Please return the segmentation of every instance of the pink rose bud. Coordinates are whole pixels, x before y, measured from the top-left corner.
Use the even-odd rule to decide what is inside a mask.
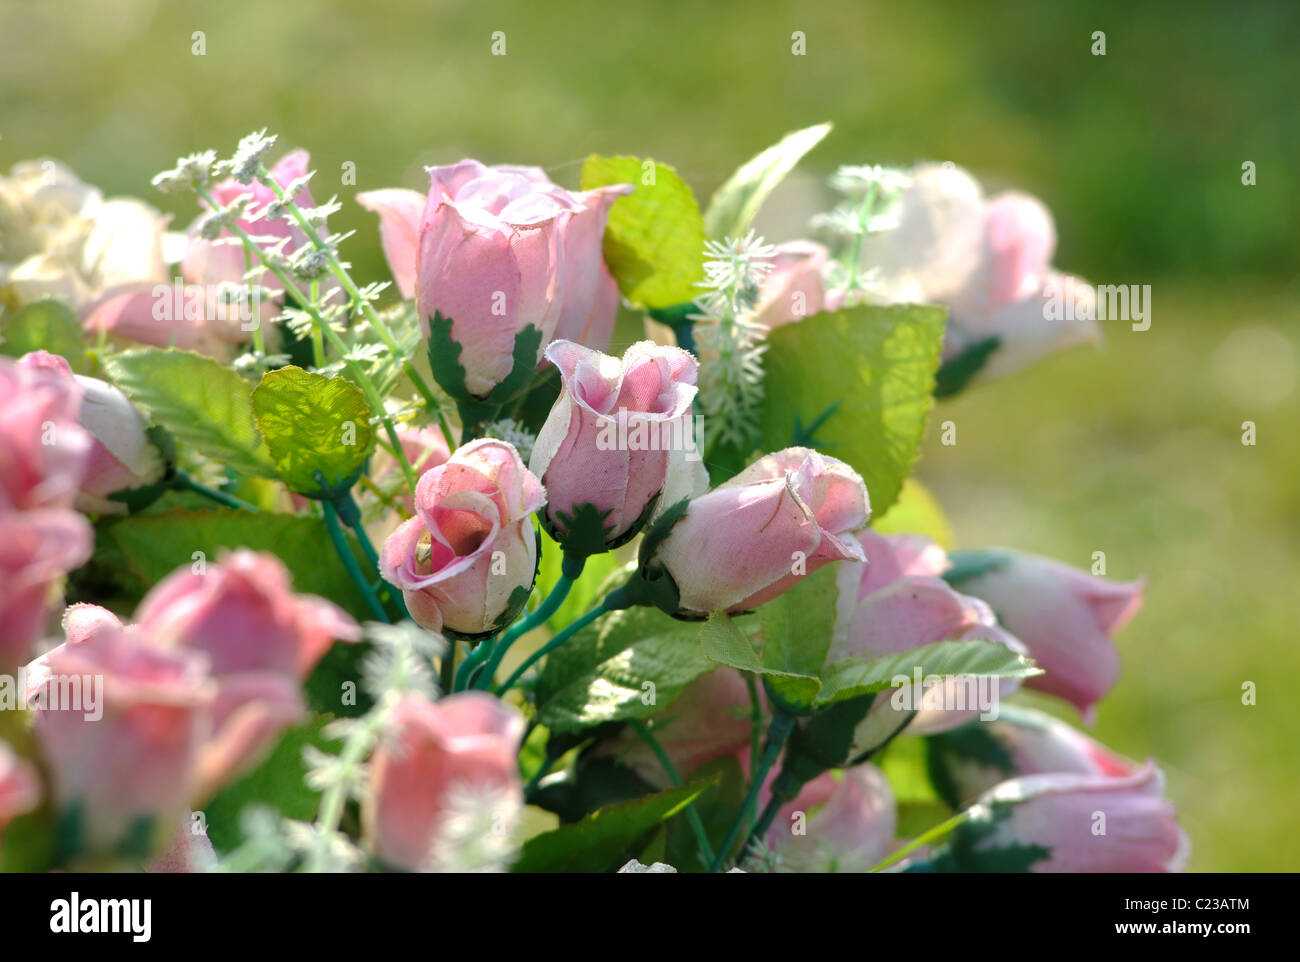
[[[449,822],[476,800],[479,805],[500,805],[500,812],[488,812],[491,821],[504,823],[523,802],[516,758],[524,728],[523,718],[512,708],[485,693],[469,692],[450,696],[434,703],[418,696],[407,696],[392,709],[383,739],[371,758],[369,791],[362,808],[365,833],[377,855],[391,865],[414,871],[434,869],[444,861],[441,846],[448,844]]]
[[[654,729],[655,738],[684,779],[706,762],[730,756],[749,756],[752,726],[749,689],[741,673],[728,667],[718,667],[688,684],[678,697],[663,707],[663,724]],[[595,750],[599,754],[616,756],[620,763],[632,769],[647,783],[662,790],[672,786],[658,757],[641,738],[631,731],[625,730],[616,737],[607,740]]]
[[[1054,774],[1076,774],[1115,777],[1131,774],[1137,766],[1066,723],[1043,712],[1018,706],[1006,706],[998,721],[991,723],[985,731],[999,746],[1001,757],[963,752],[959,742],[949,743],[940,738],[932,746],[929,764],[942,766],[946,779],[963,805],[967,805],[1005,779],[1017,775]],[[953,739],[961,739],[961,733],[956,733]]]
[[[0,833],[15,818],[36,808],[41,796],[39,779],[36,770],[29,764],[17,756],[6,743],[0,740]]]
[[[212,675],[223,676],[252,671],[271,671],[296,679],[305,678],[334,641],[359,641],[362,632],[352,618],[332,603],[315,596],[293,594],[287,569],[274,555],[243,550],[234,551],[219,562],[208,564],[203,574],[183,567],[162,580],[144,597],[136,613],[140,631],[168,647],[203,651],[210,659]]]
[[[420,223],[416,272],[416,300],[421,323],[428,336],[435,313],[450,322],[449,341],[461,348],[457,361],[464,370],[464,384],[443,383],[444,388],[463,401],[462,394],[483,399],[514,370],[516,337],[529,326],[541,333],[534,357],[524,359],[530,369],[542,360],[542,351],[563,323],[564,334],[607,341],[617,303],[610,292],[612,281],[602,261],[601,238],[610,203],[629,188],[621,186],[574,194],[553,184],[535,168],[489,167],[468,159],[452,166],[429,168],[430,187]]]
[[[166,468],[164,459],[147,434],[147,426],[141,414],[121,391],[104,381],[95,378],[74,375],[64,358],[41,351],[23,355],[18,364],[49,371],[76,384],[81,393],[78,421],[93,439],[84,479],[81,484],[77,507],[84,511],[98,513],[125,513],[128,505],[108,498],[114,493],[155,483],[162,478]]]
[[[470,636],[492,632],[513,618],[526,599],[536,573],[537,543],[528,517],[545,502],[545,492],[539,480],[527,470],[512,444],[497,439],[479,439],[457,449],[449,460],[424,474],[417,485],[415,499],[418,516],[403,523],[384,543],[379,568],[386,581],[401,589],[413,619],[430,630]]]
[[[579,506],[590,504],[601,514],[601,546],[617,546],[636,534],[656,503],[663,509],[662,492],[687,494],[690,457],[702,468],[690,414],[697,368],[696,360],[684,350],[643,341],[628,348],[621,360],[568,341],[554,341],[545,353],[561,372],[563,388],[535,442],[530,467],[546,487],[548,502],[543,517],[558,540],[564,545]]]
[[[52,778],[54,794],[64,812],[75,815],[82,849],[97,851],[113,849],[133,838],[143,855],[157,848],[180,821],[197,789],[197,773],[205,737],[209,733],[212,689],[205,676],[203,659],[196,654],[170,652],[146,644],[124,631],[103,632],[80,644],[62,646],[46,657],[51,679],[42,696],[34,728]],[[65,696],[67,691],[80,691],[80,700]]]
[[[974,870],[985,860],[1006,859],[1006,850],[1018,851],[1021,860],[1037,855],[1026,867],[1033,872],[1064,872],[1149,873],[1182,871],[1190,854],[1190,843],[1178,824],[1173,804],[1164,796],[1164,778],[1151,761],[1140,769],[1120,777],[1079,773],[1030,775],[1004,782],[982,797],[971,820],[961,830],[973,835],[988,827],[973,844]]]
[[[89,523],[73,510],[43,509],[19,512],[0,512],[0,672],[4,672],[24,662],[30,655],[34,644],[43,635],[49,610],[50,589],[59,578],[88,560],[92,552],[93,532]]]
[[[71,507],[84,476],[93,440],[77,422],[82,393],[74,382],[46,369],[0,358],[0,511],[19,510],[46,507]]]
[[[837,628],[827,660],[830,664],[848,658],[877,658],[944,641],[986,640],[1000,644],[1018,654],[1027,654],[1026,645],[999,625],[991,607],[980,599],[960,593],[936,575],[950,566],[945,551],[930,539],[913,534],[884,535],[869,530],[856,534],[867,562],[845,564],[838,572]],[[1020,679],[983,680],[969,677],[934,680],[923,678],[919,690],[912,679],[878,695],[854,735],[854,756],[874,747],[903,728],[910,734],[933,734],[975,719],[995,717],[1002,701],[1019,689]]]
[[[714,490],[691,501],[684,517],[676,523],[654,556],[675,582],[681,611],[706,614],[716,610],[738,611],[755,607],[789,589],[803,576],[832,561],[864,559],[861,544],[847,535],[865,526],[869,513],[868,493],[860,476],[845,463],[805,448],[789,448],[766,456]]]
[[[808,241],[794,241],[777,245],[773,268],[763,281],[756,310],[755,322],[771,328],[797,321],[828,308],[824,279],[824,274],[828,266],[828,252],[822,245]]]
[[[378,215],[380,220],[380,238],[384,255],[402,299],[411,299],[415,296],[420,224],[427,198],[416,190],[390,188],[358,193],[355,198],[360,206]]]
[[[28,666],[28,703],[38,709],[35,728],[63,810],[82,809],[84,848],[99,850],[117,847],[128,834],[144,855],[157,848],[188,806],[200,804],[226,783],[256,765],[284,730],[300,721],[305,710],[295,679],[272,670],[252,670],[213,678],[208,657],[200,651],[168,648],[138,625],[115,627],[110,618],[85,610],[68,622],[69,639]]]
[[[796,872],[864,873],[885,857],[894,846],[897,823],[897,810],[891,786],[881,771],[868,763],[845,769],[838,781],[828,772],[805,784],[793,801],[781,807],[766,836],[768,845],[778,858],[783,869]],[[760,800],[765,803],[768,796],[765,790]]]
[[[1049,270],[1056,243],[1056,233],[1051,215],[1041,202],[1030,195],[1008,192],[991,199],[985,206],[985,232],[986,268],[989,273],[991,302],[996,305],[1005,305],[1032,295],[1040,286]]]
[[[1049,559],[1017,552],[1006,552],[1010,560],[1003,566],[960,581],[960,589],[983,599],[996,611],[1002,624],[1029,647],[1029,653],[1046,673],[1029,680],[1028,686],[1068,700],[1087,716],[1092,716],[1095,703],[1109,691],[1119,675],[1119,654],[1110,638],[1134,616],[1142,604],[1143,581],[1114,582]]]

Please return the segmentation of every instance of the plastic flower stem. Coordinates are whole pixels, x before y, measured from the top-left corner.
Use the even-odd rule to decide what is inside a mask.
[[[751,672],[746,672],[744,675],[749,693],[751,708],[751,759],[750,770],[755,771],[759,765],[761,748],[760,733],[762,725],[762,711],[757,688],[756,676]]]
[[[768,801],[757,820],[754,824],[741,849],[742,857],[757,841],[765,835],[770,827],[784,800],[774,795]]]
[[[252,333],[252,338],[254,350],[257,355],[265,356],[265,349],[264,336],[261,327],[260,311],[257,322],[253,328]],[[243,251],[245,270],[246,275],[252,268],[250,252],[245,248]]]
[[[308,301],[284,268],[268,259],[260,248],[237,222],[232,221],[228,227],[241,241],[247,251],[256,255],[262,262],[281,282],[287,292],[292,291],[299,302],[306,305],[306,309],[330,345],[339,355],[366,396],[372,408],[385,428],[406,481],[413,492],[418,479],[404,452],[382,398],[365,371],[353,360],[349,358],[346,346],[325,320],[314,303]],[[214,212],[222,208],[203,185],[196,185],[195,190]]]
[[[583,569],[586,558],[566,554],[562,563],[561,575],[547,596],[535,611],[519,621],[501,636],[495,644],[485,668],[479,678],[477,687],[486,689],[491,683],[497,669],[513,643],[520,637],[543,624],[560,608]]]
[[[345,569],[363,595],[368,606],[377,619],[386,623],[391,621],[360,568],[347,542],[334,505],[329,502],[323,502],[325,523],[332,543],[337,554]]]
[[[447,694],[454,690],[455,674],[456,644],[449,644],[441,662],[439,686],[442,693]]]
[[[773,716],[768,728],[763,754],[758,768],[753,771],[750,787],[739,811],[731,826],[710,867],[711,872],[719,872],[723,862],[734,844],[742,826],[747,820],[756,803],[767,774],[775,762],[795,724],[795,717],[778,707]]]
[[[323,336],[317,325],[313,325],[311,331],[311,343],[313,355],[313,363],[317,369],[323,368],[326,364],[324,347]],[[310,294],[312,303],[317,303],[319,299],[319,282],[316,278],[310,282]]]
[[[405,357],[395,338],[373,308],[363,297],[359,289],[337,257],[333,249],[324,242],[316,228],[263,165],[258,172],[258,179],[273,191],[312,243],[325,257],[330,270],[339,281],[357,309],[361,311],[394,357],[401,358],[403,370],[411,380],[428,405],[435,413],[450,450],[454,451],[456,446],[438,400],[409,359]]]
[[[253,512],[260,511],[257,507],[236,497],[206,486],[196,481],[183,470],[177,469],[170,482],[172,487],[179,490],[188,490],[203,496],[226,507]]]
[[[658,741],[642,722],[634,719],[631,723],[638,735],[648,746],[662,765],[673,787],[680,789],[682,782],[672,762]],[[703,823],[692,801],[686,806],[685,813],[699,846],[701,862],[706,865],[711,865],[714,857]]]
[[[889,855],[868,870],[868,874],[879,872],[899,861],[912,852],[945,836],[966,821],[971,815],[972,810],[968,809],[957,814],[929,830]]]
[[[453,691],[463,691],[470,687],[470,680],[475,668],[480,665],[491,656],[494,645],[498,639],[487,638],[481,641],[460,666],[456,672],[453,684]]]
[[[559,647],[579,631],[608,611],[616,607],[617,603],[611,600],[617,592],[611,592],[603,601],[558,633],[544,645],[525,660],[506,681],[497,689],[496,694],[500,696],[510,689],[530,667],[543,657]]]
[[[847,293],[852,294],[857,290],[859,279],[863,243],[869,221],[870,215],[874,207],[878,190],[878,182],[873,180],[867,191],[858,215],[858,224],[859,230],[855,233],[851,247],[848,253],[848,260],[844,265],[849,277]]]

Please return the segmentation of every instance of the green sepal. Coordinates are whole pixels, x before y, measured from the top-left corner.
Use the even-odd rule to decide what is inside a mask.
[[[991,336],[971,343],[957,355],[941,363],[935,374],[935,384],[933,395],[937,398],[953,396],[965,388],[976,374],[984,367],[988,360],[1001,344],[1001,339],[997,336]]]
[[[956,587],[964,581],[1004,568],[1011,562],[1012,556],[1007,552],[995,549],[960,549],[949,552],[950,567],[940,575],[950,585]]]
[[[667,508],[649,525],[640,544],[637,569],[625,584],[611,593],[610,608],[637,605],[656,607],[673,616],[680,615],[680,591],[671,575],[655,557],[658,547],[668,536],[673,526],[687,514],[690,498],[683,498]]]
[[[516,333],[511,372],[485,396],[473,395],[465,386],[465,370],[459,359],[464,347],[451,338],[453,320],[436,311],[429,320],[428,357],[433,378],[457,404],[462,424],[462,443],[478,435],[479,428],[494,420],[507,405],[522,398],[532,385],[536,376],[543,339],[542,329],[530,324]]]

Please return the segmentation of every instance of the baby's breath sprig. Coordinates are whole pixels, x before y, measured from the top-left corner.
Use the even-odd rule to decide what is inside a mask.
[[[813,217],[813,226],[829,235],[833,256],[827,282],[829,289],[844,291],[846,303],[855,303],[872,290],[878,279],[876,271],[863,268],[862,259],[865,240],[869,234],[892,229],[897,225],[899,200],[910,179],[906,171],[879,165],[841,166],[830,178],[831,187],[846,198],[831,211]]]
[[[276,201],[272,206],[277,214],[287,215],[302,231],[315,251],[314,257],[296,252],[295,270],[312,272],[306,279],[316,279],[328,272],[333,274],[352,302],[355,311],[364,316],[375,333],[394,356],[400,359],[404,372],[420,392],[437,418],[449,445],[454,450],[454,437],[446,421],[437,397],[413,364],[374,307],[375,293],[373,288],[363,288],[357,285],[338,255],[338,245],[350,235],[322,235],[321,228],[325,213],[338,208],[336,197],[317,208],[304,210],[293,199],[294,191],[281,186],[270,173],[259,155],[252,175],[275,194]]]
[[[309,745],[304,751],[304,759],[308,765],[307,784],[322,793],[317,819],[305,837],[310,843],[304,863],[304,871],[336,871],[341,860],[347,862],[347,846],[352,844],[337,830],[347,799],[360,797],[364,791],[368,756],[377,744],[394,706],[406,695],[413,694],[432,699],[438,688],[429,663],[445,653],[445,640],[407,620],[394,625],[367,623],[367,636],[374,646],[362,664],[362,687],[374,698],[373,707],[361,717],[336,720],[324,729],[326,736],[343,743],[337,755]]]
[[[694,301],[701,312],[690,317],[696,322],[695,339],[700,360],[698,401],[704,421],[706,451],[720,444],[733,443],[743,448],[757,442],[758,416],[763,396],[761,355],[766,351],[766,328],[752,319],[762,283],[771,268],[776,250],[751,230],[744,238],[705,242],[705,279],[697,284],[706,290]]]
[[[413,492],[417,478],[399,443],[395,429],[385,410],[383,396],[360,365],[347,359],[347,350],[326,315],[319,298],[311,298],[299,285],[283,252],[284,241],[273,245],[262,244],[240,223],[241,219],[255,221],[265,215],[265,210],[247,211],[251,195],[241,195],[228,205],[219,204],[206,184],[211,173],[247,174],[246,168],[255,158],[260,170],[278,192],[280,186],[267,174],[261,160],[273,140],[262,132],[243,139],[235,158],[211,164],[205,169],[210,152],[182,159],[175,168],[160,175],[154,180],[170,190],[180,184],[188,184],[206,205],[210,213],[205,223],[215,235],[227,230],[242,244],[250,267],[254,258],[279,280],[285,291],[311,319],[313,327],[344,360],[345,366],[379,416],[394,448],[404,477]],[[304,213],[289,200],[286,209],[296,212],[295,217],[311,226]],[[288,200],[280,193],[276,196],[283,201]],[[311,233],[320,236],[312,226]]]

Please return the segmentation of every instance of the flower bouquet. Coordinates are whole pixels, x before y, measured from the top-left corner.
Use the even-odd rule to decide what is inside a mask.
[[[991,196],[954,164],[841,167],[830,180],[838,203],[810,220],[810,238],[768,243],[752,225],[772,189],[831,131],[828,123],[792,133],[739,167],[703,208],[671,165],[643,157],[590,155],[573,190],[534,168],[464,162],[429,169],[428,190],[371,189],[316,203],[322,182],[301,150],[272,161],[274,137],[252,134],[227,158],[200,152],[154,178],[160,191],[194,195],[195,221],[182,233],[140,199],[107,199],[53,160],[19,165],[0,184],[0,862],[6,870],[771,872],[1164,871],[1182,866],[1188,849],[1155,765],[1121,758],[1045,707],[1072,706],[1086,722],[1119,675],[1113,636],[1141,606],[1142,586],[1009,549],[954,550],[939,504],[911,474],[928,420],[942,399],[1098,334],[1094,292],[1053,267],[1055,224],[1041,202],[1019,193]],[[357,278],[346,250],[378,240],[392,278]],[[332,232],[328,221],[347,202],[378,215],[370,238]]]

